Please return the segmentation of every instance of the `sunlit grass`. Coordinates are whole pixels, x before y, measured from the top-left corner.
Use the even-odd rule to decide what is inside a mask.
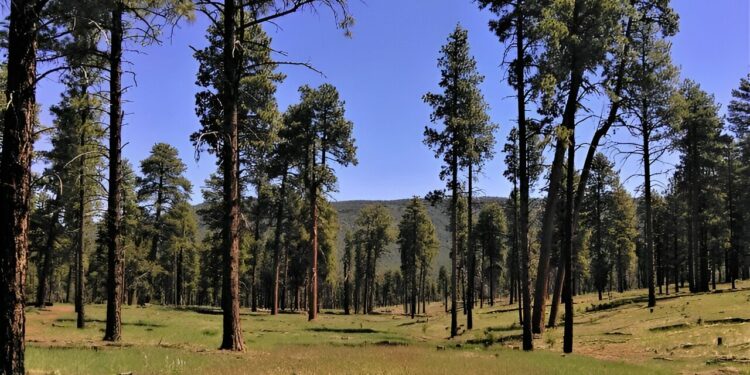
[[[448,339],[449,318],[439,303],[429,306],[427,315],[413,320],[398,313],[398,309],[371,316],[347,315],[324,311],[315,322],[308,322],[305,314],[288,313],[272,316],[266,312],[252,313],[243,310],[242,322],[247,351],[241,354],[217,351],[221,338],[221,316],[157,306],[142,308],[126,306],[123,311],[123,342],[111,345],[102,341],[105,311],[103,305],[87,306],[87,328],[76,330],[72,305],[58,305],[42,310],[29,308],[27,330],[27,364],[33,373],[88,374],[172,374],[219,373],[223,374],[292,373],[522,373],[651,373],[698,372],[724,369],[750,371],[750,366],[742,362],[750,357],[750,291],[743,291],[672,297],[660,299],[653,313],[641,298],[643,291],[633,291],[599,302],[594,295],[576,296],[575,355],[562,356],[562,328],[549,329],[534,341],[539,350],[532,353],[520,352],[518,314],[505,300],[476,310],[475,328],[454,339]],[[718,336],[722,338],[722,346],[717,345]],[[599,306],[603,301],[612,304]]]

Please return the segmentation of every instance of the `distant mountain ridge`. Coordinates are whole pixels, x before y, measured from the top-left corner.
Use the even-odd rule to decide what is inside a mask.
[[[355,220],[360,209],[366,205],[375,204],[381,204],[388,208],[394,219],[394,225],[398,225],[407,205],[411,199],[398,199],[396,200],[356,200],[332,202],[333,207],[338,211],[340,228],[339,233],[339,251],[343,250],[343,240],[345,231],[354,227]],[[450,263],[450,245],[451,237],[449,228],[450,220],[447,202],[433,206],[425,201],[428,213],[435,226],[440,246],[439,252],[433,267],[435,272],[441,265],[448,267]],[[400,256],[397,245],[392,243],[388,252],[379,262],[379,270],[398,269],[400,262]],[[505,203],[506,198],[494,197],[482,197],[475,199],[475,209],[477,213],[484,204],[491,202]]]

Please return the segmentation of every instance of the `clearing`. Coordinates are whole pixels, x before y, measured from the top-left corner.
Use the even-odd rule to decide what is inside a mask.
[[[141,307],[125,306],[123,312],[123,342],[115,344],[101,342],[105,312],[104,305],[87,305],[87,329],[75,329],[73,306],[61,304],[44,309],[28,308],[27,313],[27,367],[32,374],[198,374],[202,373],[239,374],[292,374],[335,373],[399,374],[514,373],[524,374],[653,373],[750,373],[750,290],[747,282],[733,292],[724,286],[714,293],[692,295],[684,293],[661,296],[654,310],[647,309],[644,289],[615,295],[600,302],[592,295],[576,296],[575,355],[561,355],[562,328],[550,329],[535,340],[536,350],[531,353],[520,352],[518,314],[507,300],[476,310],[476,327],[454,339],[447,339],[450,317],[439,303],[430,304],[427,315],[413,320],[400,314],[400,309],[380,310],[376,315],[342,315],[338,312],[323,311],[316,322],[308,322],[305,313],[284,313],[273,317],[266,312],[253,313],[243,310],[244,337],[248,350],[243,353],[217,351],[221,338],[221,316],[211,309],[177,309],[158,306]]]

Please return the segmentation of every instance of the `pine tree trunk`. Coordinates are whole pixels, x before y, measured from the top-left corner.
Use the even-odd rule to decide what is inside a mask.
[[[467,318],[467,329],[470,330],[473,328],[473,312],[475,288],[475,253],[473,245],[473,234],[472,230],[473,224],[473,197],[472,193],[473,185],[473,166],[471,163],[468,167],[468,202],[467,206],[468,210],[467,214],[468,254],[467,265],[468,269],[467,276],[467,308],[466,312]]]
[[[572,285],[572,257],[574,245],[573,237],[574,231],[573,217],[574,203],[575,155],[575,142],[574,127],[570,127],[567,167],[567,179],[565,221],[565,239],[563,247],[561,265],[564,266],[563,278],[564,282],[563,289],[563,296],[565,304],[565,320],[563,349],[564,353],[571,353],[573,350],[573,316],[574,312],[573,308]]]
[[[257,270],[258,258],[260,251],[261,226],[262,218],[262,197],[263,181],[259,179],[256,189],[257,189],[257,195],[255,217],[254,235],[256,242],[253,244],[250,271],[250,303],[249,303],[252,312],[257,312],[258,300],[258,293]]]
[[[731,143],[728,147],[727,157],[728,173],[728,195],[727,193],[728,202],[730,238],[730,248],[729,253],[725,261],[726,271],[732,290],[736,289],[736,280],[738,276],[739,259],[738,252],[737,236],[735,225],[734,186],[733,187],[734,179],[732,152]]]
[[[224,13],[224,48],[223,53],[225,90],[223,94],[224,118],[223,131],[225,139],[222,146],[224,183],[223,191],[225,207],[224,224],[222,301],[223,313],[223,337],[220,349],[236,351],[244,351],[244,345],[240,321],[239,264],[239,238],[240,216],[238,120],[238,91],[239,81],[237,64],[239,51],[235,48],[236,34],[235,16],[237,12],[234,0],[225,0]]]
[[[52,272],[52,255],[54,244],[56,243],[58,235],[58,226],[61,195],[59,191],[52,205],[53,212],[50,220],[50,224],[47,230],[47,240],[45,245],[41,250],[40,257],[42,257],[41,267],[38,272],[39,279],[37,289],[36,307],[44,307],[49,291],[49,278]]]
[[[149,261],[156,262],[158,255],[159,240],[161,235],[161,218],[163,199],[163,192],[164,188],[163,183],[163,178],[160,174],[157,186],[157,197],[154,205],[155,207],[154,226],[155,232],[152,238],[151,249],[149,255]]]
[[[534,333],[542,333],[544,328],[543,323],[548,295],[550,258],[554,231],[554,219],[561,183],[566,143],[563,139],[558,138],[553,161],[550,172],[548,194],[545,204],[545,209],[543,214],[541,234],[541,244],[535,290],[534,307],[532,315],[532,329]],[[582,81],[582,72],[573,66],[570,79],[570,88],[561,125],[570,131],[575,127],[579,91]],[[575,7],[580,7],[577,0]],[[576,15],[579,10],[573,10]]]
[[[124,254],[120,238],[121,234],[121,174],[121,136],[123,111],[122,106],[122,68],[123,18],[124,6],[122,1],[117,1],[112,12],[111,49],[109,58],[110,70],[110,121],[109,130],[110,134],[109,151],[109,178],[107,224],[108,265],[107,288],[107,313],[104,341],[119,341],[121,337],[121,307],[123,291]]]
[[[76,270],[76,297],[77,327],[80,329],[85,328],[84,293],[84,273],[83,258],[85,251],[85,209],[86,205],[85,182],[85,163],[86,159],[85,155],[79,155],[79,180],[78,215],[77,219],[78,223],[78,240]],[[81,152],[85,146],[85,132],[81,130],[79,145]],[[82,119],[86,121],[87,116]]]
[[[451,203],[451,229],[452,235],[451,244],[451,320],[450,337],[454,337],[458,334],[457,311],[457,298],[458,290],[457,267],[458,245],[457,229],[458,220],[457,213],[458,197],[457,166],[458,162],[455,153],[451,164],[452,174],[451,188],[452,192]]]
[[[284,205],[286,189],[287,168],[285,165],[280,188],[279,197],[279,201],[277,209],[277,219],[274,238],[273,281],[273,302],[271,312],[272,315],[277,315],[279,310],[279,287],[280,267],[281,239],[284,211]],[[345,305],[348,315],[348,300]]]
[[[0,372],[10,375],[24,374],[25,328],[25,286],[27,267],[31,164],[33,153],[33,136],[36,111],[35,92],[38,16],[46,1],[14,1],[10,2],[9,27],[7,37],[7,85],[5,94],[8,102],[4,115],[3,145],[0,166],[0,356]]]
[[[516,56],[517,62],[515,71],[516,79],[519,137],[519,169],[520,191],[519,218],[519,226],[520,275],[519,283],[521,290],[520,302],[522,300],[519,312],[520,320],[523,326],[522,331],[523,350],[528,351],[533,350],[533,340],[530,319],[532,314],[531,303],[530,279],[529,275],[530,259],[528,243],[528,216],[529,194],[529,183],[527,153],[527,131],[525,102],[526,98],[525,89],[526,82],[525,77],[525,64],[519,62],[525,61],[524,48],[525,37],[524,20],[524,15],[516,6]]]
[[[648,307],[654,307],[656,304],[655,290],[656,278],[656,268],[654,249],[652,209],[651,184],[650,159],[649,138],[650,128],[647,122],[641,128],[642,137],[644,178],[645,220],[645,234],[647,257],[648,296]],[[648,112],[645,103],[643,109],[644,114]]]
[[[349,277],[348,277],[350,270],[347,269],[343,272],[347,275],[344,281],[344,289],[343,294],[344,292],[343,300],[344,314],[346,315],[350,315],[350,287],[351,289],[350,282]]]
[[[677,224],[677,219],[674,211],[670,213],[674,219],[673,232],[673,269],[674,285],[674,289],[675,293],[679,293],[679,289],[680,287],[679,283],[680,279],[680,266],[678,241]]]
[[[315,153],[314,146],[311,155],[311,175],[310,179],[311,183],[309,202],[311,209],[310,233],[311,235],[311,265],[309,293],[308,320],[310,321],[317,318],[318,284],[318,271],[317,267],[318,257],[318,215],[319,215],[317,202],[318,192],[318,185],[314,174],[315,166]],[[369,313],[369,300],[365,299],[365,313]],[[366,284],[365,289],[366,294],[368,289]]]
[[[551,301],[550,309],[550,313],[547,326],[550,327],[556,327],[557,321],[557,316],[559,309],[559,305],[563,287],[565,277],[565,273],[564,260],[561,255],[558,263],[553,293],[553,297]]]
[[[410,255],[410,262],[409,267],[411,290],[411,318],[414,319],[418,305],[417,298],[417,250],[418,243],[417,232],[417,216],[415,210],[412,218],[413,222],[413,237],[415,242]]]
[[[184,260],[184,249],[180,246],[177,265],[177,274],[176,297],[176,305],[184,305]]]

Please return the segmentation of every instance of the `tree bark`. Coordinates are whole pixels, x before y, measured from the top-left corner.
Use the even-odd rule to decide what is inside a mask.
[[[574,206],[575,152],[575,138],[574,127],[570,128],[568,150],[567,175],[565,233],[565,239],[562,254],[562,260],[561,265],[564,265],[563,280],[564,280],[563,291],[563,296],[565,304],[565,319],[563,349],[564,353],[571,353],[573,350],[573,316],[574,312],[573,308],[572,285],[572,259],[574,243],[573,239],[574,231],[573,214]]]
[[[121,337],[121,308],[123,291],[124,253],[120,239],[121,233],[121,137],[123,111],[122,110],[122,68],[123,18],[124,6],[122,1],[117,1],[112,11],[111,48],[109,57],[110,69],[110,121],[109,130],[110,134],[109,151],[109,179],[107,221],[108,236],[107,240],[108,250],[107,303],[107,315],[104,341],[119,341]]]
[[[52,252],[59,233],[58,225],[61,200],[61,194],[59,191],[52,205],[53,214],[50,220],[50,224],[47,230],[47,240],[45,246],[41,249],[43,253],[39,254],[42,258],[41,267],[38,271],[39,275],[39,279],[37,288],[36,303],[36,307],[44,307],[49,293],[49,277],[52,272]]]
[[[3,146],[0,162],[0,356],[3,360],[0,366],[1,373],[14,375],[24,373],[25,329],[25,286],[27,267],[31,166],[33,154],[33,134],[37,107],[35,98],[37,37],[40,12],[47,1],[25,1],[11,0],[10,5],[9,26],[7,38],[7,85],[5,93],[8,105],[4,114]]]
[[[414,319],[416,314],[417,306],[417,252],[418,252],[417,248],[419,241],[417,237],[417,213],[414,209],[412,218],[413,228],[413,236],[414,242],[410,256],[410,260],[409,268],[411,288],[411,318]]]
[[[652,199],[651,192],[650,152],[649,145],[650,131],[648,123],[644,123],[641,129],[642,137],[644,177],[645,221],[645,229],[647,260],[648,292],[648,308],[656,306],[655,288],[656,275],[653,239]],[[645,115],[647,111],[644,104],[643,111]],[[643,121],[645,121],[645,116],[642,115]]]
[[[525,60],[524,14],[519,8],[519,4],[516,4],[516,57],[517,61],[515,71],[516,79],[519,138],[519,169],[520,191],[519,220],[520,231],[519,236],[519,248],[521,260],[519,284],[521,288],[522,309],[518,309],[521,316],[523,351],[533,350],[533,339],[530,318],[532,314],[531,303],[530,280],[529,275],[530,259],[528,243],[529,182],[527,152],[527,131],[525,102],[526,98],[525,89],[525,64],[521,63]]]
[[[734,182],[733,163],[732,154],[732,144],[730,140],[727,153],[728,179],[728,192],[727,196],[728,202],[728,206],[730,238],[730,250],[731,260],[728,256],[725,262],[727,279],[728,277],[732,289],[736,289],[736,280],[738,276],[738,272],[739,262],[735,223],[734,192],[733,184]]]
[[[236,25],[235,16],[237,12],[234,0],[225,0],[224,13],[224,44],[223,49],[225,92],[223,94],[224,118],[224,127],[223,158],[222,162],[224,178],[224,184],[223,188],[225,208],[224,222],[223,265],[222,299],[223,315],[223,337],[220,349],[236,351],[244,351],[240,318],[239,273],[239,237],[240,215],[239,172],[238,115],[239,79],[237,68],[240,50],[235,48],[236,36]]]
[[[547,326],[550,327],[556,327],[557,321],[557,316],[559,309],[559,305],[563,287],[565,276],[564,258],[560,257],[557,268],[556,276],[553,293],[553,296],[550,307],[550,313]]]
[[[467,265],[468,269],[467,276],[467,308],[466,312],[467,318],[467,329],[470,330],[473,328],[473,311],[475,288],[475,255],[472,229],[473,225],[473,198],[472,194],[473,184],[473,165],[470,163],[468,167],[468,191],[467,214],[468,254]]]
[[[458,242],[457,232],[458,224],[457,206],[458,204],[458,196],[457,167],[458,161],[455,152],[451,163],[452,180],[451,185],[452,194],[451,201],[451,230],[452,234],[451,257],[451,319],[450,338],[454,337],[458,334],[457,311],[457,301],[458,287],[457,270]]]
[[[253,245],[250,269],[250,306],[252,312],[257,312],[258,296],[257,267],[260,250],[261,225],[263,213],[263,209],[262,192],[264,183],[260,176],[256,189],[257,189],[257,195],[255,215],[254,236],[256,241]]]
[[[271,311],[271,315],[277,315],[279,310],[279,285],[280,267],[281,239],[284,211],[284,205],[286,189],[287,168],[285,165],[280,188],[279,197],[279,201],[277,209],[277,221],[274,236],[274,252],[273,267],[274,277],[273,281],[274,285],[272,310]],[[345,306],[348,314],[348,302]]]
[[[318,270],[317,266],[318,260],[318,217],[319,215],[317,202],[318,194],[318,185],[315,173],[316,162],[315,161],[315,148],[313,145],[311,155],[310,187],[309,198],[309,202],[311,209],[310,234],[311,236],[311,266],[309,292],[308,320],[311,321],[317,318],[318,294]],[[365,313],[369,313],[370,306],[369,305],[370,301],[367,298],[368,288],[366,276],[365,295]]]
[[[76,270],[76,300],[75,300],[77,316],[77,328],[81,329],[85,327],[84,294],[84,273],[83,258],[85,250],[85,209],[86,205],[85,182],[85,166],[86,156],[82,154],[79,157],[79,178],[78,215],[77,219],[78,223],[78,240]],[[82,128],[79,143],[81,152],[85,146],[85,133]],[[87,116],[82,119],[86,121]]]

